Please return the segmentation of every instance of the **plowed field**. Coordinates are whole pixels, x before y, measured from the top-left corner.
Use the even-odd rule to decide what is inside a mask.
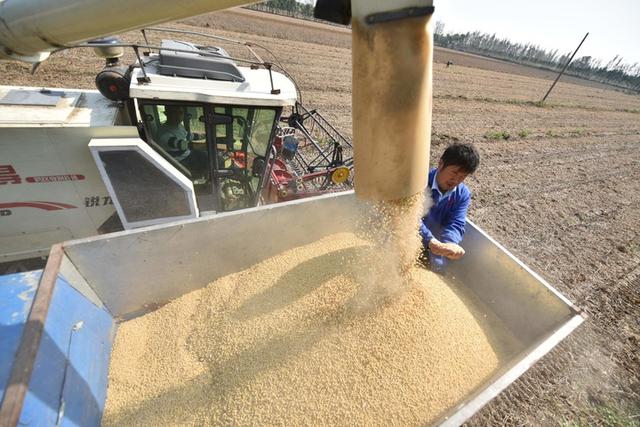
[[[481,168],[468,182],[474,194],[469,217],[582,309],[588,317],[585,323],[471,420],[469,425],[640,425],[640,96],[625,94],[605,86],[572,78],[562,79],[543,108],[537,104],[551,83],[552,73],[444,50],[435,50],[432,164],[436,161],[447,144],[457,140],[475,142],[482,156]],[[348,30],[245,11],[232,11],[193,18],[173,27],[202,31],[261,43],[273,50],[299,83],[305,104],[318,109],[347,135],[351,135],[351,68],[350,35]],[[33,78],[22,65],[0,63],[3,84],[14,84],[92,88],[95,74],[101,67],[101,60],[93,58],[88,52],[71,51],[52,57]],[[136,33],[128,33],[126,39],[141,39]],[[452,60],[455,65],[445,68],[445,61]]]

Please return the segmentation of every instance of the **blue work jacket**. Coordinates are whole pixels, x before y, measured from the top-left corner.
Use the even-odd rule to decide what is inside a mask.
[[[428,248],[429,241],[434,237],[440,241],[446,243],[454,243],[459,244],[462,240],[464,235],[466,223],[466,216],[471,198],[471,193],[467,186],[462,183],[443,195],[439,189],[436,180],[437,168],[430,170],[428,184],[425,192],[431,196],[433,204],[427,215],[422,218],[420,226],[420,232],[424,247]],[[447,261],[445,257],[430,255],[430,260],[433,269],[443,268]]]

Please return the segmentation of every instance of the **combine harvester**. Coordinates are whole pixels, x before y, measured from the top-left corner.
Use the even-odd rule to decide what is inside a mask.
[[[119,323],[147,312],[230,273],[241,271],[267,258],[337,232],[353,230],[362,199],[385,200],[409,196],[424,189],[428,162],[431,102],[431,33],[424,30],[434,10],[430,1],[318,1],[318,14],[344,23],[353,18],[354,82],[354,135],[357,193],[347,192],[256,207],[259,190],[268,173],[288,164],[268,155],[280,108],[295,103],[295,90],[290,80],[270,70],[237,69],[227,58],[219,59],[233,79],[223,82],[163,75],[163,53],[178,52],[176,58],[209,63],[210,57],[195,45],[184,51],[168,44],[154,62],[132,70],[130,85],[124,73],[106,86],[106,92],[128,91],[131,100],[114,104],[93,92],[4,89],[13,103],[24,95],[39,106],[23,105],[31,123],[41,118],[45,99],[67,109],[48,126],[3,126],[2,133],[16,137],[9,145],[17,157],[28,138],[38,138],[49,151],[25,151],[27,157],[39,156],[42,167],[74,156],[85,169],[66,169],[68,185],[82,185],[92,173],[85,150],[88,143],[126,231],[53,245],[45,270],[0,276],[0,360],[0,426],[21,424],[84,426],[100,425],[104,407],[111,350]],[[503,359],[494,374],[441,415],[438,425],[460,425],[584,321],[578,309],[470,221],[464,243],[468,255],[449,270],[461,287],[473,295],[519,339],[521,350]],[[111,10],[110,2],[59,0],[54,4],[27,0],[0,3],[0,16],[9,27],[0,31],[1,50],[7,57],[39,63],[55,48],[144,26],[245,3],[230,1],[192,1],[187,12],[179,2],[157,1],[149,8],[143,0],[129,0],[125,10]],[[206,131],[214,182],[208,182],[158,150],[151,138],[168,105],[186,106],[183,122],[187,132]],[[339,149],[334,157],[322,160],[305,157],[302,167],[318,167],[340,183]],[[242,200],[242,206],[225,204],[226,193],[211,191],[233,180],[231,194]],[[112,214],[103,208],[89,223],[101,225]],[[206,217],[198,212],[231,210],[240,207],[250,208]],[[49,209],[66,209],[60,201],[46,198]],[[52,240],[65,240],[67,235],[44,229]],[[241,175],[225,162],[245,162]],[[16,170],[14,175],[34,177],[46,174]],[[224,152],[229,154],[224,163],[216,163]],[[2,233],[14,230],[3,222]],[[115,123],[143,124],[117,127]]]
[[[105,38],[72,47],[90,47],[107,60],[105,68],[95,77],[99,91],[72,89],[49,89],[0,86],[0,219],[0,263],[46,255],[51,245],[60,241],[214,214],[344,190],[352,189],[352,159],[342,157],[343,148],[351,152],[351,144],[315,110],[309,111],[301,103],[296,84],[280,66],[263,60],[256,52],[260,46],[199,33],[161,28],[144,28],[144,38],[159,32],[173,36],[199,36],[204,42],[221,41],[242,45],[254,56],[250,61],[232,57],[222,48],[164,39],[159,46],[118,43],[117,38]],[[133,65],[121,65],[120,59],[125,48],[133,49],[138,59]],[[0,13],[11,15],[12,5],[3,3]],[[25,46],[30,40],[18,40]],[[41,61],[46,53],[34,58]]]

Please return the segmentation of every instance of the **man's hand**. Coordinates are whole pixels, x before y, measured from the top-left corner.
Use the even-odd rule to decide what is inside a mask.
[[[450,259],[455,260],[457,260],[463,257],[465,253],[465,250],[460,246],[454,243],[444,243],[445,247],[449,250],[450,254],[448,255],[444,255],[446,256]]]
[[[178,144],[180,149],[184,151],[188,149],[188,144],[189,144],[188,140],[184,139],[180,139]]]
[[[464,249],[460,246],[454,243],[443,243],[434,238],[432,238],[429,243],[429,249],[433,254],[447,257],[448,258],[454,260],[460,259],[465,253]]]

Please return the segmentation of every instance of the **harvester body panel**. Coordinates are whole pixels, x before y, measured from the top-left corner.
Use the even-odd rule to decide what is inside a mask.
[[[72,89],[47,89],[0,87],[0,99],[5,100],[0,106],[0,246],[0,263],[48,254],[51,244],[66,240],[98,234],[98,230],[114,212],[113,203],[101,178],[87,146],[91,138],[118,138],[138,136],[135,126],[118,125],[122,115],[115,103],[107,100],[96,91],[84,91]]]

